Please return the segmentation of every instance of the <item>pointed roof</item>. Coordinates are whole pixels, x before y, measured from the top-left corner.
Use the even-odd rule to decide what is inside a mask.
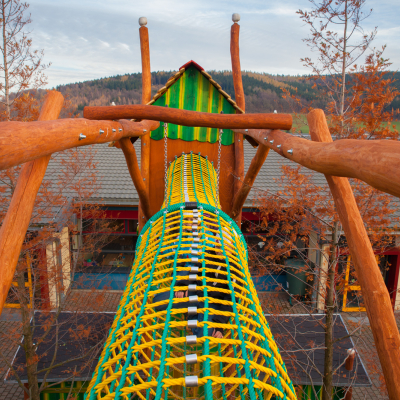
[[[206,71],[197,63],[191,60],[180,68],[155,95],[148,105],[165,106],[173,108],[210,113],[241,114],[245,112],[239,108],[236,103]],[[219,132],[217,128],[197,127],[190,127],[177,125],[169,123],[167,126],[167,134],[169,139],[180,139],[186,141],[194,141],[214,143],[218,141],[219,137]],[[234,141],[234,134],[232,130],[224,129],[221,140],[223,145],[231,145]],[[160,140],[164,138],[164,128],[161,120],[160,127],[151,132],[151,138],[155,140]]]
[[[187,70],[191,67],[195,67],[200,73],[206,77],[209,81],[218,91],[234,108],[238,113],[245,113],[236,103],[229,94],[222,90],[221,86],[217,82],[212,79],[211,75],[206,72],[199,64],[192,60],[191,60],[180,67],[178,72],[171,76],[164,87],[163,87],[155,94],[153,98],[147,105],[151,105],[167,91],[169,87],[173,85],[177,80],[179,80],[186,70]]]

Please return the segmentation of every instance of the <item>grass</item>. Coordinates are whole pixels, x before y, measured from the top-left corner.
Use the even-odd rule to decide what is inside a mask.
[[[293,125],[296,129],[296,133],[299,133],[299,129],[302,133],[309,133],[309,128],[307,124],[307,118],[306,114],[292,114],[293,118]],[[400,132],[400,120],[394,120],[396,121],[392,121],[391,126],[393,126],[394,125],[396,130]]]

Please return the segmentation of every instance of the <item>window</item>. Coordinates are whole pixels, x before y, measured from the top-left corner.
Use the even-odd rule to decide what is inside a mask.
[[[132,219],[130,220],[128,220],[128,233],[135,234],[137,234],[138,220]]]

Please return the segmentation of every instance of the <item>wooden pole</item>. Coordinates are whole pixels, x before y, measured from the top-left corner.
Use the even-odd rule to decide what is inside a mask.
[[[400,399],[400,338],[389,295],[379,268],[369,239],[349,182],[347,178],[325,175],[331,191],[345,234],[360,285],[376,347],[383,371],[390,400]],[[332,140],[324,114],[322,110],[312,110],[307,117],[312,140],[322,142],[332,142]]]
[[[243,182],[239,190],[234,197],[232,209],[231,216],[234,220],[241,212],[242,208],[249,193],[260,170],[266,159],[269,152],[269,148],[263,145],[259,145],[256,153],[250,165]]]
[[[110,106],[88,107],[84,107],[84,118],[95,120],[99,120],[106,119],[110,120],[121,119],[145,119],[166,122],[184,126],[217,128],[224,129],[281,129],[286,130],[291,128],[292,124],[292,116],[289,114],[277,114],[273,113],[259,114],[221,114],[193,111],[150,105],[121,105],[119,106]]]
[[[400,176],[398,172],[400,168],[400,143],[393,140],[364,140],[344,139],[328,143],[319,143],[299,138],[278,130],[257,130],[249,129],[247,134],[252,137],[259,143],[268,147],[284,157],[315,171],[329,175],[355,178],[363,181],[377,189],[400,198]]]
[[[139,21],[142,26],[139,30],[141,52],[142,68],[142,104],[147,104],[151,99],[151,75],[150,58],[149,39],[148,28]],[[145,187],[148,199],[149,192],[150,170],[150,131],[149,134],[141,138],[141,173],[144,180]],[[140,199],[139,206],[139,230],[140,232],[147,220],[150,216],[150,212],[144,212]],[[147,19],[142,22],[147,24]]]
[[[152,130],[156,129],[160,123],[156,121],[147,121],[135,122],[126,120],[114,121],[94,121],[78,118],[47,121],[23,122],[0,122],[0,170],[6,169],[32,160],[74,147],[105,143],[118,140],[124,137],[135,137],[146,135]]]
[[[233,80],[235,93],[235,99],[238,106],[245,112],[245,99],[242,81],[239,47],[239,37],[240,27],[235,21],[231,27],[231,35],[230,48]],[[243,179],[244,177],[244,157],[243,138],[243,134],[239,133],[235,133],[235,170],[234,193],[235,197],[244,183]],[[241,209],[236,213],[234,218],[240,228],[241,224]]]
[[[0,314],[1,314],[7,295],[11,285],[27,230],[29,225],[36,197],[47,168],[51,156],[49,155],[23,165],[17,183],[10,205],[0,230]],[[39,116],[39,121],[57,119],[61,110],[64,100],[63,96],[58,91],[50,91],[47,95]]]
[[[119,142],[125,157],[132,180],[137,191],[139,196],[140,201],[141,209],[146,219],[149,219],[151,215],[150,212],[149,195],[145,185],[138,163],[135,149],[130,139],[131,138],[122,138]]]
[[[348,355],[345,361],[345,366],[346,370],[351,371],[353,370],[356,351],[353,349],[348,349],[347,351]],[[344,400],[352,400],[352,386],[351,386],[346,389],[345,397]]]

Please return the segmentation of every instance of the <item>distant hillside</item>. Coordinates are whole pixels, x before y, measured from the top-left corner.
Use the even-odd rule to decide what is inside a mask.
[[[292,92],[296,91],[305,104],[312,101],[315,106],[324,108],[325,102],[318,91],[312,88],[306,77],[264,74],[251,72],[243,72],[243,83],[246,100],[246,112],[250,113],[269,112],[276,110],[280,112],[291,112],[296,108],[294,104],[289,104],[287,100],[282,98],[283,93],[282,87]],[[113,102],[117,104],[141,104],[141,73],[134,73],[78,83],[57,86],[57,89],[67,96],[76,115],[82,116],[83,107],[88,105],[93,106],[109,105]],[[224,91],[228,93],[234,99],[234,91],[232,75],[231,71],[208,71],[215,81],[219,83]],[[175,71],[160,71],[152,73],[152,93],[154,94],[164,85]],[[400,95],[388,108],[400,109]],[[400,72],[395,72],[396,80],[395,85],[400,91]]]

